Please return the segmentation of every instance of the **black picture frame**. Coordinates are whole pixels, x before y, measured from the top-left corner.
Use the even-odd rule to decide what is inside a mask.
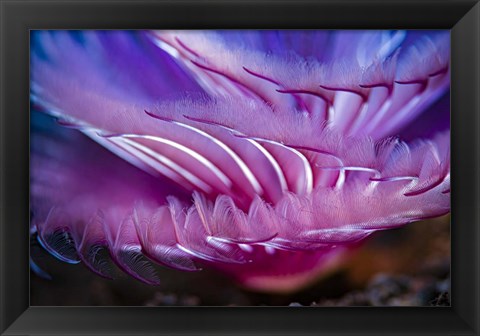
[[[67,1],[47,0],[0,0],[1,46],[0,123],[0,332],[4,335],[151,335],[409,335],[479,335],[480,273],[479,269],[480,223],[479,219],[480,123],[480,3],[471,0],[449,1],[404,1],[302,0],[254,1],[182,0],[170,1],[140,0]],[[144,29],[148,28],[182,29],[217,28],[352,29],[392,28],[411,29],[452,29],[451,83],[452,174],[452,242],[451,307],[383,308],[277,308],[255,307],[248,308],[188,307],[29,307],[29,264],[28,260],[29,180],[29,29]]]

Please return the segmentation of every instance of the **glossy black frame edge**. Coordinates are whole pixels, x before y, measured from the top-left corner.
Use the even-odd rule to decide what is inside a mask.
[[[480,143],[479,114],[480,4],[476,1],[319,1],[237,1],[134,1],[130,0],[78,1],[46,1],[0,0],[1,43],[0,120],[0,201],[0,332],[4,335],[93,335],[146,334],[219,335],[375,335],[479,335],[479,248],[479,172]],[[28,29],[67,28],[126,29],[127,28],[193,28],[433,28],[452,29],[452,226],[452,308],[261,308],[177,308],[115,307],[109,308],[29,307],[28,231],[29,211],[28,164],[29,160]]]

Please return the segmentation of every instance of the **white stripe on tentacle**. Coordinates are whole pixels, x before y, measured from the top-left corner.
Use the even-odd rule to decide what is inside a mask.
[[[272,145],[272,149],[269,151],[267,147],[260,151],[267,157],[267,158],[272,165],[276,173],[283,190],[286,191],[288,184],[288,189],[293,192],[301,194],[311,192],[313,188],[313,173],[309,162],[305,156],[295,149],[284,145],[276,141],[255,137],[247,136],[240,132],[232,128],[218,123],[185,116],[187,119],[216,126],[227,130],[237,137],[242,139],[249,140],[250,143],[254,144],[256,148],[261,148],[259,141],[268,145],[266,146]],[[288,156],[293,154],[294,159],[299,160],[301,164],[302,175],[304,179],[303,185],[299,181],[298,176],[295,172],[291,172],[290,176],[286,177],[285,174],[285,168],[289,168],[286,160],[284,165],[278,163],[279,158],[270,152],[277,151],[277,156],[287,153]]]
[[[205,137],[214,143],[231,156],[242,170],[242,171],[256,189],[257,194],[261,195],[264,193],[269,194],[273,188],[270,181],[264,181],[260,175],[262,173],[253,171],[255,164],[248,165],[246,161],[247,158],[240,158],[238,154],[218,138],[204,131],[185,123],[174,120],[161,117],[146,111],[147,114],[157,119],[172,123],[181,127],[188,129]],[[275,183],[281,192],[282,193],[288,190],[287,183],[281,167],[277,161],[266,149],[253,139],[239,137],[238,140],[244,141],[246,145],[251,146],[268,162],[269,168],[275,173]],[[217,126],[228,131],[234,135],[244,135],[234,129],[216,123],[194,118],[187,116],[183,116],[189,120],[209,125]],[[273,195],[264,195],[268,197]]]
[[[184,154],[195,159],[198,163],[202,165],[215,175],[217,179],[222,182],[225,188],[229,189],[232,185],[232,181],[214,164],[209,160],[197,152],[183,145],[171,140],[162,137],[149,135],[131,134],[120,134],[122,135],[106,136],[108,138],[114,138],[114,139],[119,137],[125,139],[145,139],[160,143],[169,146],[178,150]],[[136,143],[137,146],[141,144]]]
[[[298,172],[290,172],[290,175],[287,171],[287,178],[289,181],[289,187],[290,191],[300,195],[304,194],[308,194],[312,192],[313,188],[313,173],[311,168],[310,163],[304,155],[297,150],[293,148],[287,146],[275,141],[257,138],[251,138],[253,140],[265,143],[265,146],[270,147],[270,152],[276,152],[276,155],[279,156],[287,153],[287,155],[291,156],[295,159],[300,162],[301,171],[300,175],[303,179],[303,182],[299,177]],[[288,161],[286,159],[284,167],[288,169]],[[277,160],[280,160],[280,157],[277,157]]]
[[[234,162],[236,166],[247,181],[249,185],[252,189],[257,195],[263,195],[264,191],[257,178],[251,169],[241,157],[231,148],[217,137],[214,136],[202,130],[188,124],[184,123],[171,119],[155,115],[155,114],[145,111],[147,115],[162,121],[171,123],[194,133],[201,136],[209,142],[214,144],[219,150],[230,158]],[[200,153],[202,152],[200,148],[196,150]],[[230,178],[234,179],[237,176],[231,176]],[[223,173],[228,174],[228,171]]]

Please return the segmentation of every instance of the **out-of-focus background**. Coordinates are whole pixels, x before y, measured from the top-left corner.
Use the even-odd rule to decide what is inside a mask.
[[[173,270],[163,267],[158,268],[161,286],[151,286],[144,284],[125,275],[113,280],[104,279],[92,273],[84,265],[70,265],[57,260],[45,252],[38,246],[33,246],[32,251],[42,266],[51,276],[51,280],[42,279],[31,271],[31,287],[30,304],[34,306],[257,306],[261,305],[278,306],[449,306],[450,242],[450,215],[439,218],[413,223],[401,228],[376,233],[363,243],[349,261],[336,271],[320,279],[315,283],[294,293],[288,294],[269,294],[253,292],[238,286],[225,276],[207,269],[192,273]]]

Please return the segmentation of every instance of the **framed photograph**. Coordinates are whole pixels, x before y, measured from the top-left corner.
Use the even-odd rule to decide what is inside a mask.
[[[475,1],[381,2],[217,2],[111,1],[1,1],[1,240],[1,334],[288,334],[396,334],[479,335],[478,204],[480,5]]]

